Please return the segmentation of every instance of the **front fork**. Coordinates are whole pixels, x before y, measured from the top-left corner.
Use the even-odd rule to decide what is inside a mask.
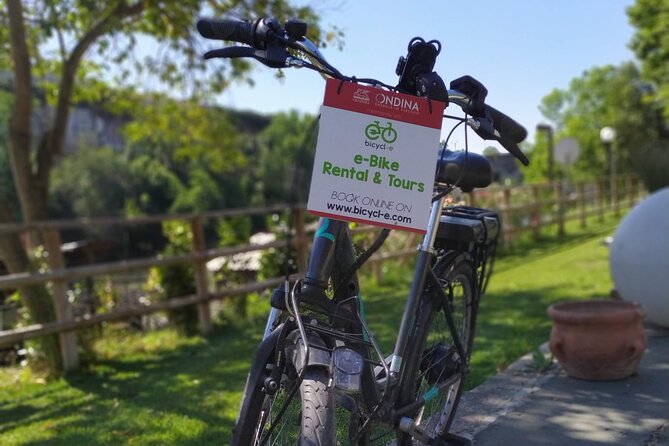
[[[401,370],[407,345],[411,330],[413,326],[419,300],[424,287],[427,275],[434,257],[434,253],[433,248],[439,225],[443,207],[445,201],[445,197],[441,197],[432,204],[427,230],[419,249],[419,253],[416,267],[410,291],[405,308],[393,354],[391,358],[391,363],[390,367],[391,377],[397,377]]]

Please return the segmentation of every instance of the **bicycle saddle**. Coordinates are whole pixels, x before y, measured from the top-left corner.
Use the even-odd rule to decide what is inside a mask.
[[[437,170],[436,181],[442,183],[456,185],[465,192],[469,192],[475,188],[483,188],[488,186],[492,181],[492,167],[489,161],[482,155],[470,152],[458,151],[452,151],[445,149],[440,154]]]

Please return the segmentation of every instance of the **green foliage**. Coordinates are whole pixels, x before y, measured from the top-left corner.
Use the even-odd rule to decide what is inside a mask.
[[[259,182],[257,192],[256,201],[271,203],[286,201],[295,202],[305,202],[309,184],[317,134],[313,117],[293,111],[289,113],[280,113],[272,117],[270,125],[260,134],[260,146],[258,162],[259,170],[255,180]]]
[[[655,102],[649,94],[648,86],[643,83],[639,70],[633,63],[629,62],[618,66],[595,67],[587,71],[582,76],[572,80],[567,90],[556,89],[543,99],[540,108],[543,114],[554,123],[556,131],[555,139],[556,143],[563,137],[575,137],[580,143],[581,153],[576,163],[570,169],[570,174],[577,177],[590,176],[602,176],[609,173],[609,161],[606,150],[600,140],[599,131],[606,126],[614,127],[617,133],[616,140],[613,146],[617,160],[617,173],[626,173],[637,167],[643,152],[646,148],[666,146],[669,136],[659,103]],[[537,138],[539,147],[545,143],[542,138]],[[643,176],[643,171],[637,170]]]
[[[646,189],[650,192],[658,190],[662,188],[669,187],[669,142],[663,142],[656,145],[651,145],[640,150],[639,154],[634,163],[636,170],[644,182]]]
[[[220,246],[232,246],[247,243],[251,234],[251,221],[250,217],[245,215],[227,218],[219,222],[216,228],[216,230]]]
[[[127,84],[132,74],[173,89],[204,89],[220,93],[234,78],[250,81],[247,74],[252,65],[245,61],[231,61],[217,64],[216,70],[206,65],[201,56],[205,49],[202,39],[193,39],[193,19],[202,15],[219,17],[233,9],[242,16],[251,18],[269,15],[283,20],[289,17],[299,17],[310,23],[309,36],[324,45],[338,40],[337,29],[326,33],[320,28],[318,16],[311,7],[293,5],[284,0],[241,2],[168,1],[157,3],[111,1],[103,3],[86,1],[76,3],[41,0],[24,5],[29,45],[33,50],[33,77],[45,91],[57,93],[54,88],[58,80],[52,74],[62,72],[64,60],[73,53],[78,42],[91,35],[91,30],[102,20],[106,25],[102,34],[94,36],[89,60],[96,60],[97,69],[107,73],[115,73],[115,81],[120,84]],[[8,45],[7,28],[3,22],[0,40],[2,47],[0,62],[4,68],[12,65]],[[138,44],[140,35],[145,42],[148,38],[159,51],[140,59],[138,55]],[[82,98],[89,95],[81,84],[77,89]],[[55,95],[47,98],[53,101]]]
[[[658,86],[660,99],[664,102],[665,116],[669,119],[669,39],[667,39],[667,29],[669,29],[669,0],[636,0],[634,4],[628,8],[627,12],[630,22],[637,30],[630,43],[631,48],[642,63],[642,67],[645,78],[653,82]]]
[[[272,248],[263,252],[260,261],[261,265],[258,277],[261,280],[279,277],[287,273],[292,274],[298,272],[297,257],[295,250],[282,247],[280,248]]]
[[[665,120],[660,138],[641,147],[638,155],[634,161],[635,167],[643,179],[649,191],[669,186],[669,119],[669,39],[667,39],[667,29],[669,29],[669,0],[637,0],[627,11],[631,24],[638,29],[629,45],[641,61],[643,77],[654,84],[654,89],[649,92],[650,100],[655,101],[654,106],[658,108],[663,108]]]
[[[190,172],[187,179],[188,183],[186,187],[182,188],[172,204],[170,210],[176,212],[185,212],[210,210],[219,207],[223,200],[223,195],[212,175],[204,169],[193,167]]]
[[[487,157],[492,157],[497,156],[501,153],[497,147],[493,146],[488,146],[483,150],[482,154]]]
[[[530,161],[530,165],[524,168],[523,171],[524,181],[527,183],[545,183],[548,179],[548,143],[545,134],[541,133],[537,133],[535,137],[535,142],[533,146],[528,143],[523,143],[523,147],[520,149],[525,153]],[[554,171],[558,166],[554,166]]]
[[[312,117],[295,113],[277,115],[262,133],[255,135],[240,132],[250,118],[230,124],[229,112],[219,109],[200,107],[194,102],[181,103],[161,96],[158,103],[136,112],[138,120],[130,120],[125,133],[130,145],[123,152],[108,148],[82,147],[61,160],[54,169],[51,190],[51,207],[53,215],[63,218],[120,215],[132,216],[173,212],[195,212],[248,205],[250,203],[284,202],[294,200],[293,192],[307,193],[316,132],[309,133],[309,144],[304,144],[306,134],[314,122]],[[188,113],[189,120],[183,119],[182,112]],[[254,222],[255,230],[260,222]],[[306,199],[305,194],[297,201]]]
[[[184,193],[185,186],[175,172],[169,169],[165,163],[146,154],[141,154],[136,157],[123,156],[129,160],[131,193],[127,194],[124,208],[126,216],[165,213],[170,209],[177,196]]]
[[[543,373],[551,369],[553,365],[554,357],[552,354],[548,355],[545,355],[540,348],[536,348],[532,353],[532,361],[531,365],[532,369],[540,373]]]
[[[288,274],[292,274],[298,272],[299,267],[297,257],[297,251],[287,243],[279,248],[273,248],[263,251],[260,260],[260,269],[258,273],[258,279],[263,280],[278,277]],[[271,233],[276,235],[276,240],[280,240],[288,242],[287,235],[289,232],[289,216],[284,214],[273,214],[266,222],[268,229]]]
[[[198,100],[177,101],[162,95],[143,97],[141,102],[136,104],[132,114],[132,121],[126,125],[124,133],[131,152],[145,154],[163,162],[173,170],[186,174],[189,167],[194,165],[205,166],[213,173],[223,173],[241,167],[245,164],[244,158],[236,148],[238,144],[236,132],[222,111],[218,108],[208,107]]]
[[[180,263],[171,265],[160,266],[151,268],[145,287],[146,290],[153,299],[162,300],[196,294],[194,269],[191,264]],[[163,223],[163,232],[169,242],[162,254],[166,256],[185,254],[192,251],[192,231],[187,223],[180,221],[168,221]],[[186,335],[191,336],[197,334],[198,325],[197,309],[194,305],[167,311],[168,318],[173,325]]]
[[[54,170],[52,180],[52,193],[51,202],[55,209],[55,214],[59,216],[67,216],[92,217],[99,216],[120,215],[124,208],[127,197],[132,191],[132,178],[130,168],[126,160],[111,148],[85,148],[76,152],[62,160]]]

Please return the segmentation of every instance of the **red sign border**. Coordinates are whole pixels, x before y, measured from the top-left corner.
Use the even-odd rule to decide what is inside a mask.
[[[331,107],[375,116],[437,129],[441,129],[442,125],[445,103],[421,97],[390,91],[375,87],[329,78],[326,83],[323,105]]]

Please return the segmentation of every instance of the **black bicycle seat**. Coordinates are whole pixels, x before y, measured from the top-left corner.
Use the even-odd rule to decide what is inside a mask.
[[[463,191],[468,192],[476,188],[483,188],[488,186],[492,181],[493,176],[492,167],[489,161],[482,155],[476,153],[460,151],[451,151],[444,148],[443,153],[440,151],[436,180],[437,182],[456,185]]]

